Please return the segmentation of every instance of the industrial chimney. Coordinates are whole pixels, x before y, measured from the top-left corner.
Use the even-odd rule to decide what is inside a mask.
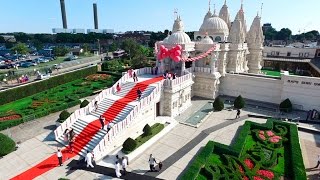
[[[93,3],[94,18],[94,28],[97,29],[98,29],[98,21],[97,8],[97,4],[95,3]]]
[[[66,29],[67,29],[67,22],[66,15],[65,4],[64,0],[60,0],[61,11],[63,24],[63,28]]]

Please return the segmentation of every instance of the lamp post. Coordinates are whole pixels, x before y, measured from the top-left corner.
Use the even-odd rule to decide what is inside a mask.
[[[100,49],[100,41],[101,40],[97,39],[98,45],[98,54],[100,55],[101,54]]]

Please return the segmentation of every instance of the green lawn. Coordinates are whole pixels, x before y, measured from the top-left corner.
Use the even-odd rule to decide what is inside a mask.
[[[146,142],[157,134],[162,130],[164,129],[164,125],[159,123],[157,123],[152,126],[151,125],[152,134],[148,136],[141,135],[134,140],[137,142],[137,145],[135,149],[136,149]],[[121,150],[125,153],[128,154],[133,151],[127,151]]]
[[[94,91],[108,87],[110,87],[113,83],[113,77],[109,75],[109,79],[92,81],[84,79],[79,79],[56,87],[24,98],[10,103],[5,104],[0,107],[0,117],[8,116],[11,114],[20,114],[23,118],[32,115],[41,117],[50,113],[65,109],[80,103],[79,99],[91,95]],[[4,129],[2,126],[9,123],[5,121],[0,121],[0,129]]]

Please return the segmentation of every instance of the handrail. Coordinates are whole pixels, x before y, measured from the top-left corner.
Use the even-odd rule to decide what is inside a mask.
[[[99,103],[101,101],[106,97],[109,95],[114,94],[115,90],[116,92],[116,87],[119,82],[120,86],[122,84],[129,80],[130,78],[128,73],[125,73],[113,86],[109,88],[104,90],[97,95],[86,107],[78,109],[73,113],[71,114],[69,118],[67,118],[59,127],[58,126],[54,132],[55,136],[55,138],[57,141],[59,137],[62,136],[64,131],[69,128],[82,116],[88,115],[88,114],[95,109],[94,105],[96,101]],[[134,70],[135,71],[137,75],[149,73],[151,72],[151,69],[147,67],[148,68],[142,68]]]
[[[93,150],[94,155],[96,160],[98,160],[103,157],[103,156],[108,149],[107,146],[111,144],[117,135],[118,135],[123,132],[125,132],[123,130],[128,128],[134,121],[141,111],[145,107],[151,104],[156,98],[160,93],[163,85],[164,80],[162,80],[161,83],[157,83],[156,87],[150,95],[141,99],[138,105],[134,107],[134,108],[125,119],[118,123],[113,126],[112,128],[99,143]]]
[[[192,79],[192,73],[189,73],[187,74],[172,80],[169,79],[165,80],[164,85],[166,87],[172,88],[173,87],[182,83],[191,79]]]

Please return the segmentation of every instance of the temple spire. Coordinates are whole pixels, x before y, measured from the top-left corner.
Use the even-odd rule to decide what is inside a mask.
[[[214,15],[216,15],[216,5],[214,3]]]
[[[209,11],[211,11],[211,0],[209,0]]]
[[[262,18],[263,6],[263,2],[261,5],[260,18]]]
[[[243,0],[241,0],[241,8],[239,9],[243,10]]]
[[[227,1],[225,0],[224,3],[224,5],[227,5]]]

